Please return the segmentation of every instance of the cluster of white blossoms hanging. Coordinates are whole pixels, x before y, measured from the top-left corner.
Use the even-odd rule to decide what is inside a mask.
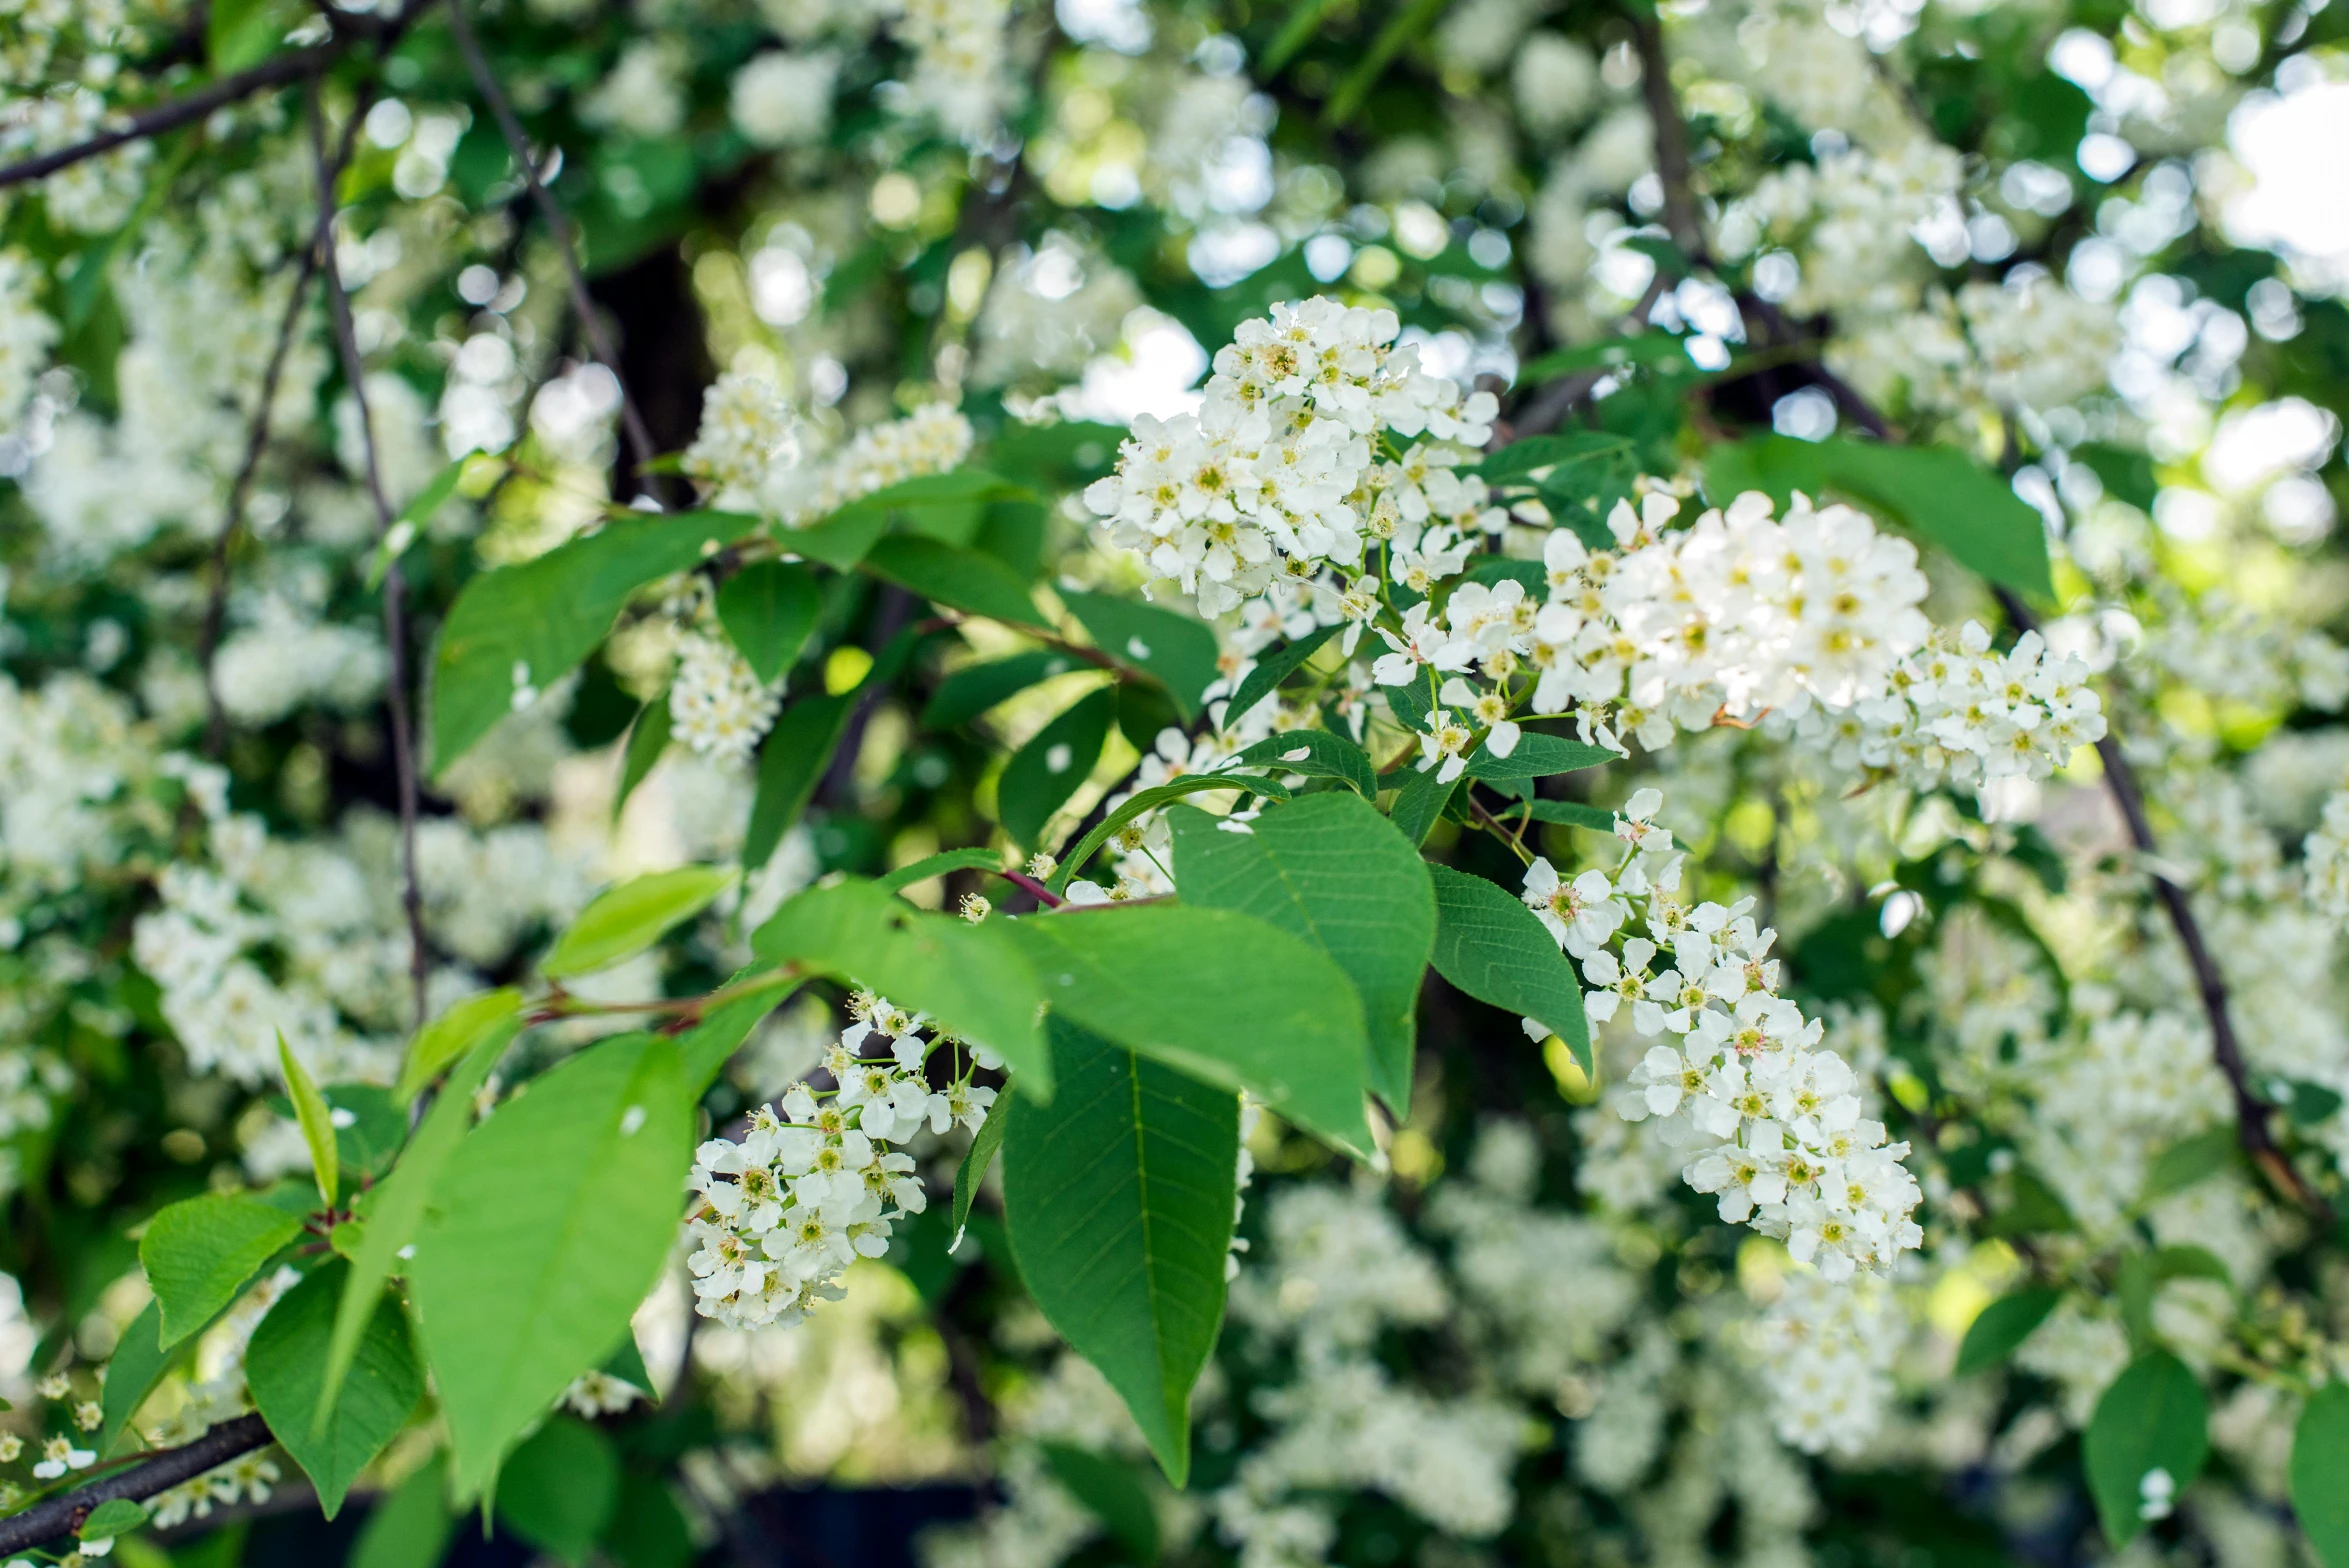
[[[850,999],[851,1023],[825,1057],[831,1089],[797,1083],[772,1107],[759,1107],[741,1140],[720,1137],[702,1144],[687,1184],[702,1196],[687,1226],[698,1246],[688,1259],[698,1312],[735,1329],[795,1323],[819,1300],[840,1299],[838,1279],[857,1258],[884,1255],[895,1220],[925,1211],[928,1197],[912,1156],[898,1149],[924,1128],[941,1134],[956,1123],[976,1132],[996,1094],[971,1082],[973,1068],[1001,1069],[1001,1060],[982,1047],[949,1041],[925,1017],[861,992]],[[954,1071],[943,1087],[932,1087],[926,1064],[941,1044],[954,1050]]]

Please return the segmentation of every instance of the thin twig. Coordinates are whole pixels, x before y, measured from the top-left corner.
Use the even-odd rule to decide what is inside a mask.
[[[426,1022],[428,963],[417,860],[418,779],[408,704],[408,661],[404,572],[395,555],[382,578],[388,664],[386,697],[396,779],[403,868],[403,902],[411,943],[411,980],[416,1027]],[[377,516],[379,541],[389,537],[397,521],[382,486],[377,449],[364,382],[364,366],[338,264],[332,230],[336,207],[335,180],[326,149],[323,107],[314,84],[308,98],[323,240],[319,248],[319,266],[341,362],[359,420],[367,490]],[[352,109],[354,121],[362,114],[365,90]]]
[[[533,200],[550,231],[566,272],[572,304],[596,358],[610,371],[621,390],[621,419],[639,484],[649,487],[653,481],[646,469],[658,453],[649,431],[622,376],[618,354],[591,296],[577,255],[573,231],[566,214],[544,183],[527,138],[507,96],[491,68],[466,13],[464,0],[447,0],[452,32],[476,85],[489,106]]]
[[[189,1444],[162,1452],[143,1463],[0,1520],[0,1553],[20,1551],[75,1534],[91,1512],[102,1502],[118,1499],[143,1501],[272,1442],[272,1435],[260,1414],[250,1414],[216,1426]]]
[[[2282,1196],[2330,1227],[2334,1218],[2330,1204],[2309,1185],[2276,1145],[2269,1124],[2275,1107],[2255,1091],[2231,1017],[2226,984],[2184,889],[2149,867],[2153,887],[2186,954],[2211,1031],[2214,1061],[2228,1082],[2235,1109],[2238,1139],[2247,1157]],[[1684,125],[1670,87],[1660,28],[1635,17],[1633,27],[1656,129],[1658,170],[1665,187],[1665,211],[1692,225],[1687,239],[1675,228],[1674,240],[1698,263],[1705,257],[1702,233],[1696,230]],[[2114,736],[2109,733],[2096,744],[2107,786],[2122,814],[2132,842],[2142,857],[2157,850],[2140,782]],[[1879,440],[1896,441],[1899,433],[1854,389],[1822,364],[1810,367],[1813,378],[1854,422]],[[1773,340],[1796,336],[1793,326],[1771,303],[1742,292],[1736,299],[1750,326]],[[2020,630],[2034,630],[2037,621],[2016,593],[1994,582],[1991,588],[2007,618]]]
[[[0,167],[0,188],[36,180],[134,141],[150,138],[202,119],[223,106],[268,89],[315,77],[347,51],[351,39],[340,38],[275,57],[240,73],[236,73],[184,97],[162,103],[80,143]]]

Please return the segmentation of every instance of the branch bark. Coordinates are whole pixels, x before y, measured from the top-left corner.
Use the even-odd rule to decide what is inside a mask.
[[[0,1519],[0,1553],[20,1551],[75,1534],[89,1514],[101,1503],[117,1499],[143,1501],[274,1441],[263,1418],[256,1412],[219,1425],[191,1443],[160,1453],[146,1462],[42,1502],[15,1515]]]

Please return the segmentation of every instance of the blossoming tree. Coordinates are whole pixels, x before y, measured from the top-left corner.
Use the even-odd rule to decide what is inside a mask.
[[[993,1476],[983,1514],[925,1542],[935,1565],[2022,1558],[2349,1563],[2349,1274],[2341,1259],[2349,1031],[2334,959],[2349,900],[2349,667],[2334,524],[2349,357],[2339,225],[2286,193],[2296,148],[2342,130],[2342,8],[2213,0],[1284,4],[478,0],[88,0],[0,16],[0,1196],[1,1549],[15,1561],[235,1561],[252,1511],[303,1484],[368,1568],[437,1563],[467,1510],[555,1558],[653,1568],[757,1551],[745,1495],[778,1474]],[[760,1432],[812,1399],[872,1440],[816,1461]]]

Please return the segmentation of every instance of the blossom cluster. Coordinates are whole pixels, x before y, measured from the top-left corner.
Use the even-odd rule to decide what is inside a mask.
[[[957,1124],[976,1131],[996,1094],[969,1081],[972,1066],[1002,1066],[983,1046],[955,1044],[957,1072],[944,1088],[933,1088],[925,1069],[932,1052],[950,1041],[921,1013],[909,1012],[881,997],[860,993],[851,1000],[852,1021],[825,1056],[832,1089],[796,1083],[775,1104],[753,1111],[743,1137],[709,1139],[699,1150],[687,1184],[701,1196],[687,1230],[697,1245],[689,1260],[697,1312],[738,1330],[797,1322],[817,1300],[840,1299],[839,1278],[857,1258],[883,1255],[895,1220],[925,1211],[928,1198],[913,1157],[901,1148],[925,1128],[938,1134]]]
[[[811,433],[777,384],[761,371],[743,370],[721,375],[706,394],[700,427],[682,462],[686,473],[705,486],[711,506],[753,512],[791,528],[809,526],[857,499],[903,480],[953,469],[969,454],[974,435],[967,419],[945,403],[927,404],[899,419],[859,429],[836,451],[818,454]]]

